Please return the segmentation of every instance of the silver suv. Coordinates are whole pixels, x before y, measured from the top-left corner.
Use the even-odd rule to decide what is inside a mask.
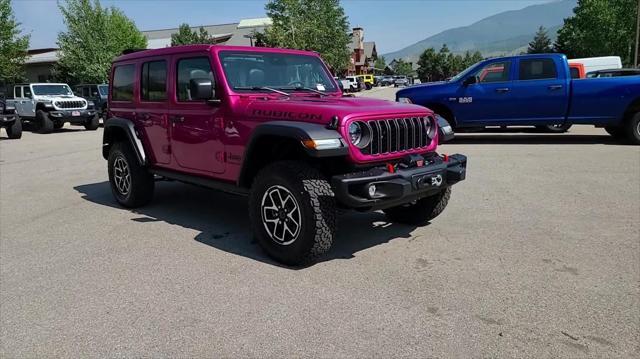
[[[65,123],[84,126],[88,130],[96,130],[99,125],[94,103],[74,95],[71,89],[67,84],[59,83],[35,83],[31,84],[19,84],[14,86],[13,95],[14,99],[6,101],[13,104],[16,112],[22,120],[32,122],[37,132],[48,133],[55,129],[63,127]]]

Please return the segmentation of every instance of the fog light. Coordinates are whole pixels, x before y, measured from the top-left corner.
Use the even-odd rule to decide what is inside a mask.
[[[374,197],[376,194],[376,186],[373,184],[368,187],[368,194],[370,198],[374,198]]]

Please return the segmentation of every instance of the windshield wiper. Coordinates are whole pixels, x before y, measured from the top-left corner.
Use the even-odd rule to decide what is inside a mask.
[[[326,93],[319,90],[314,89],[309,87],[283,87],[282,89],[297,91],[302,90],[310,91],[318,94],[322,96],[326,96]]]
[[[250,87],[248,86],[246,87],[234,87],[234,89],[241,90],[251,90],[256,91],[265,90],[280,94],[288,97],[292,96],[288,93],[280,90],[265,86],[254,86]]]

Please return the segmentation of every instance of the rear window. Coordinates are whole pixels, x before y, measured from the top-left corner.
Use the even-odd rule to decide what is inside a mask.
[[[557,73],[555,64],[552,59],[524,59],[520,61],[519,70],[519,80],[532,80],[553,79],[557,78]]]
[[[148,101],[161,101],[166,100],[166,90],[167,68],[166,61],[154,61],[152,62],[148,62],[143,64],[141,76],[141,99]]]
[[[574,79],[576,79],[580,78],[580,73],[578,68],[572,67],[570,69],[571,78]]]
[[[131,64],[132,65],[127,65],[117,66],[114,71],[113,79],[112,96],[113,101],[133,101],[133,89],[134,79],[135,65]]]

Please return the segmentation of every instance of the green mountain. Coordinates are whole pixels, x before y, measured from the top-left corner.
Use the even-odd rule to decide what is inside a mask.
[[[513,54],[525,51],[528,44],[533,38],[539,26],[543,26],[549,30],[549,35],[554,41],[558,29],[562,26],[564,18],[571,16],[578,0],[562,0],[531,6],[518,10],[504,12],[488,17],[468,26],[460,27],[447,30],[430,37],[397,51],[383,55],[389,63],[392,59],[401,58],[414,62],[424,50],[432,47],[438,50],[445,42],[451,51],[457,53],[469,50],[474,51],[478,50],[485,56],[495,56],[505,54]]]

